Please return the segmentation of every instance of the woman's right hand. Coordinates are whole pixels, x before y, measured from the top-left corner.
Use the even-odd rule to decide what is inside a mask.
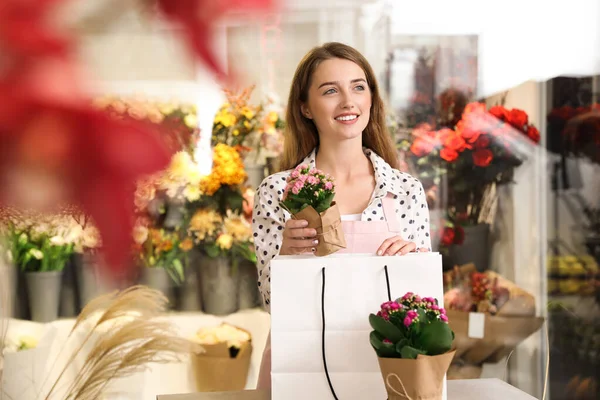
[[[318,241],[316,235],[317,234],[316,230],[312,228],[308,228],[308,222],[305,220],[301,220],[289,219],[285,225],[283,233],[283,239],[279,255],[296,255],[309,252],[314,252]]]

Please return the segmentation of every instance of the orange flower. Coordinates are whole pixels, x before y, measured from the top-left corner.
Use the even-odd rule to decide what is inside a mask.
[[[445,147],[456,151],[457,152],[462,152],[467,146],[466,142],[461,135],[457,132],[449,128],[445,128],[438,131],[438,136],[442,143]]]
[[[448,148],[443,148],[440,152],[440,157],[446,161],[451,162],[455,161],[458,157],[458,152],[452,149]]]
[[[189,238],[184,239],[179,245],[180,249],[184,251],[188,251],[192,249],[194,244],[192,239],[188,237]]]
[[[490,107],[489,113],[491,114],[502,121],[508,121],[509,119],[509,114],[508,110],[504,107],[500,106],[495,106],[491,108]]]

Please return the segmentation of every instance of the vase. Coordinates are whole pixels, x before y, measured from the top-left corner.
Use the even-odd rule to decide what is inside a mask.
[[[450,246],[449,255],[445,263],[445,269],[454,267],[456,264],[457,266],[473,263],[478,271],[484,271],[489,269],[490,249],[490,224],[476,224],[478,225],[464,227],[464,240],[462,244]]]
[[[204,312],[215,315],[227,315],[238,311],[238,299],[239,275],[238,271],[234,271],[231,259],[224,257],[218,257],[214,258],[208,257],[203,257],[198,267],[201,290],[202,307]]]
[[[30,272],[26,273],[27,290],[32,321],[44,323],[53,321],[58,318],[60,298],[61,287],[63,271],[45,271],[43,272]]]
[[[201,294],[199,282],[199,272],[198,267],[200,260],[199,255],[194,251],[192,251],[189,256],[189,261],[188,265],[184,267],[184,279],[182,283],[174,288],[176,299],[176,309],[180,311],[201,311]]]
[[[160,266],[154,267],[142,267],[142,283],[152,289],[160,291],[166,296],[169,301],[169,308],[173,308],[175,303],[174,297],[172,280],[165,268]]]
[[[79,304],[79,296],[78,292],[79,288],[77,281],[75,262],[75,253],[65,265],[62,276],[61,290],[60,297],[59,316],[69,318],[76,316],[80,308],[78,302]]]
[[[245,260],[244,260],[239,263],[239,272],[238,307],[240,310],[258,307],[260,303],[260,294],[257,283],[258,281],[258,272],[255,263]]]

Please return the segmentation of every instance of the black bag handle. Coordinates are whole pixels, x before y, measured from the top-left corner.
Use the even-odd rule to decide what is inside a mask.
[[[322,359],[325,372],[329,387],[332,394],[335,400],[339,400],[332,385],[328,370],[325,352],[325,329],[326,325],[325,320],[325,266],[322,269],[322,285],[321,302],[322,324]],[[385,264],[384,268],[388,298],[388,301],[391,301],[391,293],[389,279],[388,268]]]

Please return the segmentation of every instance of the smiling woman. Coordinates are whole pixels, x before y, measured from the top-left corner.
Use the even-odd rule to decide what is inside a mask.
[[[321,239],[306,221],[292,218],[281,204],[287,181],[294,167],[301,164],[320,170],[335,179],[335,201],[341,215],[341,225],[347,245],[338,253],[369,253],[384,256],[404,255],[410,252],[430,250],[429,217],[425,193],[419,180],[397,170],[398,163],[394,146],[386,128],[384,107],[373,71],[366,59],[355,49],[340,43],[328,43],[310,51],[300,62],[292,82],[286,115],[287,127],[282,165],[284,171],[267,177],[257,189],[252,218],[260,288],[266,308],[270,306],[270,262],[276,255],[306,254],[311,257]],[[270,388],[270,342],[266,347],[258,384],[259,388]]]

